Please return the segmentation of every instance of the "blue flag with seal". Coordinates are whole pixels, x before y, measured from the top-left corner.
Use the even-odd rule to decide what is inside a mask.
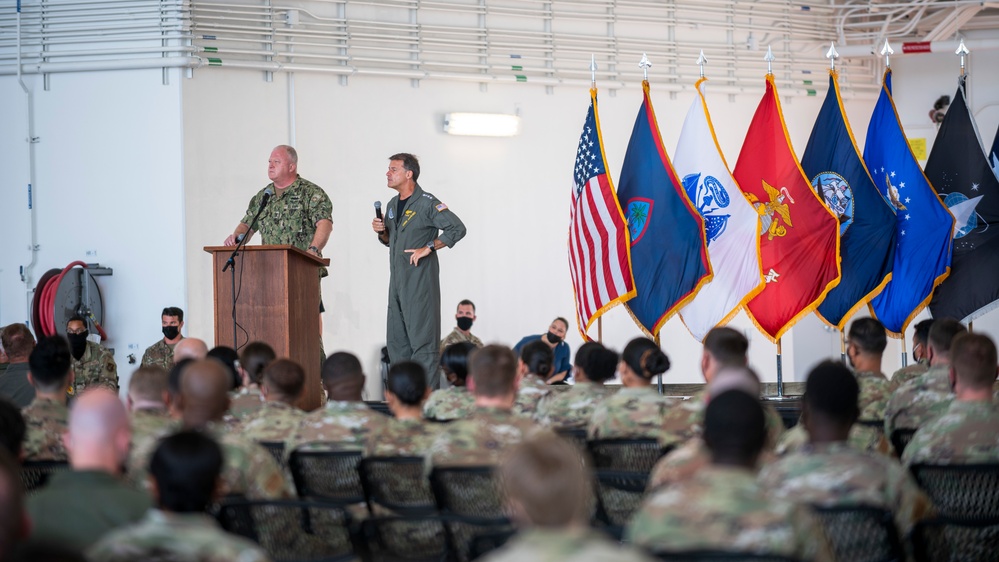
[[[840,283],[829,292],[815,311],[822,320],[842,331],[850,317],[886,286],[890,279],[893,264],[896,238],[896,214],[888,201],[880,194],[863,161],[842,105],[838,84],[838,73],[831,69],[827,95],[815,123],[801,162],[802,167],[812,186],[839,220],[841,241],[840,250],[842,277]]]
[[[666,153],[650,99],[648,81],[643,81],[644,98],[635,123],[624,161],[617,194],[624,208],[631,239],[631,261],[637,295],[625,304],[637,324],[649,337],[655,337],[669,318],[694,297],[701,286],[712,278],[708,257],[704,221],[694,208],[677,177]]]
[[[957,92],[939,129],[924,171],[955,218],[951,274],[936,290],[930,303],[930,309],[934,318],[948,317],[969,322],[999,306],[999,184],[999,180],[985,154],[976,125],[966,101],[965,90],[966,76],[961,76]]]
[[[909,146],[894,106],[891,89],[891,70],[887,69],[884,74],[882,90],[870,121],[864,152],[864,160],[879,191],[895,208],[897,238],[893,265],[892,278],[883,291],[871,300],[871,310],[893,337],[900,337],[913,318],[929,303],[933,290],[949,275],[952,255],[952,232],[954,219],[938,197],[933,187],[921,169]]]

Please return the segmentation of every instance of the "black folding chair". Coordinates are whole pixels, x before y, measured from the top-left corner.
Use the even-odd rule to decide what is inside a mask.
[[[448,536],[457,559],[461,562],[472,560],[471,547],[474,537],[486,533],[502,532],[513,528],[505,514],[495,478],[493,466],[468,466],[466,467],[435,467],[430,474],[430,483],[438,507],[442,514],[455,517],[447,526]]]
[[[355,545],[355,539],[350,532],[351,519],[344,507],[334,503],[312,500],[244,500],[223,502],[220,506],[217,518],[226,531],[245,537],[259,544],[276,561],[312,561],[335,562],[355,559],[358,555]]]
[[[911,440],[917,429],[909,428],[899,428],[892,431],[890,438],[891,443],[895,451],[895,454],[900,457]]]
[[[796,559],[776,554],[703,550],[691,550],[689,551],[657,551],[652,554],[661,560],[675,562],[800,562]]]
[[[26,461],[21,465],[20,472],[21,481],[25,491],[29,495],[46,485],[52,474],[59,472],[70,470],[70,464],[66,461]]]
[[[297,450],[292,452],[289,463],[298,496],[302,498],[319,498],[344,503],[363,503],[365,498],[358,470],[358,466],[363,454],[358,450]]]
[[[656,439],[642,438],[634,439],[612,439],[592,440],[588,442],[588,448],[595,468],[612,470],[638,472],[650,472],[658,460],[672,449],[672,446],[662,447]]]
[[[268,451],[278,463],[283,468],[287,466],[284,456],[285,444],[283,441],[258,441],[259,444],[268,450]]]
[[[964,520],[946,517],[940,517],[935,519],[916,523],[910,538],[916,562],[994,562],[997,558],[997,549],[999,549],[999,518],[972,520]]]
[[[365,549],[364,558],[369,562],[440,562],[452,559],[452,553],[445,526],[445,520],[440,516],[433,513],[424,515],[393,517],[377,517],[366,519],[361,523],[360,533]]]
[[[596,485],[597,509],[595,517],[598,525],[605,527],[607,533],[618,540],[622,539],[623,529],[640,506],[645,494],[649,473],[640,472],[596,470]]]
[[[577,446],[581,452],[587,452],[588,448],[587,441],[587,434],[586,429],[571,429],[564,428],[560,429],[556,429],[556,433],[563,438]]]
[[[913,464],[909,469],[919,485],[931,499],[942,515],[964,519],[986,519],[999,518],[999,464],[934,465],[928,464]]]
[[[905,552],[895,525],[892,512],[881,508],[868,506],[840,506],[832,507],[812,506],[832,547],[837,560],[856,562],[889,562],[905,560]]]
[[[379,505],[399,514],[419,514],[436,512],[435,500],[429,484],[429,480],[424,472],[424,461],[422,457],[403,456],[381,457],[364,457],[360,462],[359,467],[361,482],[370,513],[375,513],[375,505]]]
[[[394,417],[386,402],[380,401],[365,401],[365,405],[369,408],[380,413],[390,417]]]

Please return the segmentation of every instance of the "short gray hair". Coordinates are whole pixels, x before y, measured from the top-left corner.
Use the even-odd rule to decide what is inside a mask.
[[[292,163],[297,165],[298,160],[298,156],[297,152],[295,148],[289,145],[280,145],[275,148],[283,149],[286,153],[289,159]]]

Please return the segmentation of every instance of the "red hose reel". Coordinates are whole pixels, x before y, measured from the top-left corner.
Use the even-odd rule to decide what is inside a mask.
[[[103,303],[100,290],[93,278],[94,275],[110,275],[112,271],[97,264],[88,264],[82,261],[74,261],[61,270],[52,268],[42,276],[36,287],[32,303],[32,317],[35,334],[38,338],[56,335],[65,335],[67,322],[73,315],[79,315],[89,319],[103,340],[107,340],[107,335],[102,326],[103,318]]]

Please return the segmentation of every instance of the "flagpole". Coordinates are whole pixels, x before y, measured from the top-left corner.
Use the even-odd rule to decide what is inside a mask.
[[[664,395],[663,383],[662,379],[663,373],[658,374],[658,391],[660,395]],[[654,341],[657,347],[661,349],[661,344],[660,335],[657,333],[654,338]]]
[[[597,340],[598,342],[602,343],[602,316],[597,318],[598,337]]]
[[[841,347],[841,360],[843,363],[847,363],[846,350],[846,341],[844,332],[838,331],[840,339]]]
[[[901,356],[902,362],[902,366],[903,368],[907,366],[907,350],[905,337],[904,330],[901,336],[902,352]]]
[[[782,361],[782,339],[780,338],[776,339],[777,352],[776,358],[777,364],[777,398],[783,399],[784,395],[783,390]]]
[[[966,74],[966,62],[965,58],[970,52],[966,46],[962,37],[958,47],[954,54],[960,56],[961,75],[963,78]]]

